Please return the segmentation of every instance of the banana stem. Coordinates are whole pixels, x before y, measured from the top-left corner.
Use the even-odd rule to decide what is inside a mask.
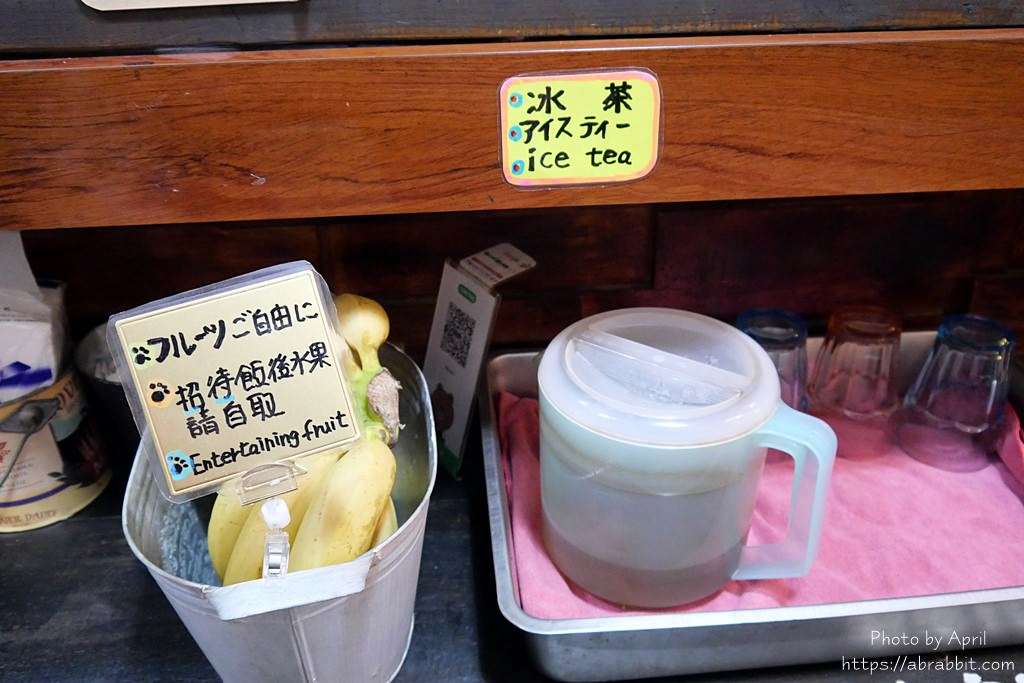
[[[364,369],[360,370],[351,380],[351,391],[354,401],[353,411],[355,419],[365,434],[388,434],[383,421],[370,404],[368,398],[368,385],[382,369],[378,366],[377,371]]]
[[[380,371],[382,367],[380,363],[376,347],[363,346],[358,349],[360,359],[361,369],[365,372],[372,372],[371,377],[375,375]]]

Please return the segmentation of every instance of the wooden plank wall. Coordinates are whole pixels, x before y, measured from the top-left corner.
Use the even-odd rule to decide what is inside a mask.
[[[996,315],[1024,330],[1024,190],[899,196],[587,208],[395,216],[271,223],[155,226],[23,233],[36,275],[64,279],[69,285],[69,310],[77,335],[111,314],[149,300],[287,260],[307,258],[323,273],[335,291],[355,291],[379,298],[392,314],[392,338],[418,355],[425,343],[444,258],[465,255],[500,241],[511,241],[537,258],[538,269],[509,284],[496,329],[496,342],[503,346],[538,346],[580,316],[622,306],[667,304],[729,319],[750,306],[788,306],[808,316],[816,326],[838,304],[883,301],[903,311],[909,328],[934,325],[943,313],[975,309]]]

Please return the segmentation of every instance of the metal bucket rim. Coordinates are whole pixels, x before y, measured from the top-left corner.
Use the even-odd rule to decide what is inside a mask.
[[[425,515],[436,480],[437,468],[437,449],[432,406],[427,388],[426,381],[419,366],[403,351],[388,342],[383,349],[385,355],[396,354],[407,362],[414,371],[421,397],[421,406],[428,429],[426,434],[429,476],[426,489],[421,500],[407,520],[382,544],[367,551],[360,558],[369,554],[376,555],[380,549],[397,539],[419,515]],[[167,578],[182,586],[197,589],[203,593],[219,587],[195,582],[170,573],[152,562],[138,547],[127,525],[128,520],[127,505],[130,497],[126,493],[122,506],[122,532],[130,548],[137,559],[143,563],[152,574]],[[137,477],[146,475],[141,474],[142,468],[138,466],[140,454],[137,450],[136,459],[131,471],[126,491],[132,491],[138,486],[133,486]],[[140,440],[139,450],[146,440]]]

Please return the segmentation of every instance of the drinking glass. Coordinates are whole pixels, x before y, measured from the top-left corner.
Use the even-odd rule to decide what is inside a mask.
[[[806,349],[807,327],[805,321],[798,315],[783,309],[750,309],[737,318],[737,327],[751,337],[767,352],[778,372],[782,399],[786,404],[797,410],[806,411],[808,404],[806,392],[807,372],[807,353]]]
[[[870,420],[888,417],[897,407],[896,376],[901,330],[900,318],[893,312],[883,307],[862,306],[840,309],[830,316],[826,338],[816,357],[808,390],[812,411],[824,414],[837,414],[856,420]]]
[[[1001,426],[1008,394],[1011,358],[1015,345],[1015,335],[996,321],[976,315],[955,315],[944,318],[929,356],[904,400],[903,407],[893,418],[894,434],[902,449],[916,459],[940,469],[960,472],[977,470],[985,466]]]

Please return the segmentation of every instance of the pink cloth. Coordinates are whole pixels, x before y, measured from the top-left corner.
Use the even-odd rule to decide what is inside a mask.
[[[854,423],[833,424],[840,441],[840,455],[835,464],[818,558],[808,576],[798,579],[730,582],[722,591],[698,603],[663,611],[701,612],[845,602],[1024,585],[1024,501],[1011,489],[1018,484],[1004,464],[995,462],[974,473],[950,473],[921,464],[884,439],[878,432]],[[548,557],[541,541],[537,401],[503,393],[499,399],[499,427],[512,524],[513,580],[517,581],[523,609],[534,618],[567,619],[646,613],[625,610],[593,596],[565,580]],[[778,541],[787,520],[793,460],[772,454],[765,467],[748,541],[753,544]],[[1024,476],[1024,446],[1015,414],[1000,449],[1001,457]]]
[[[1006,428],[997,445],[997,451],[1002,461],[1013,477],[1007,481],[1011,489],[1024,498],[1024,446],[1024,432],[1019,419],[1014,410],[1008,408],[1006,412]]]

